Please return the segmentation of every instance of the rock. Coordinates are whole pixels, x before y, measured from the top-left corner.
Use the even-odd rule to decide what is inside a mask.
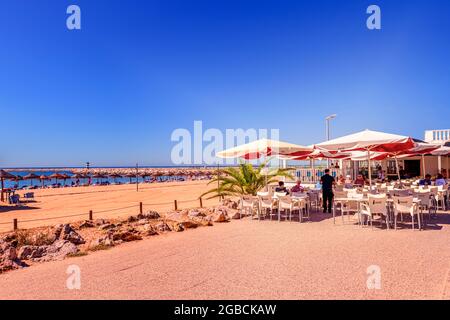
[[[16,248],[9,243],[2,240],[0,240],[0,273],[1,273],[8,270],[17,269],[22,267],[26,265],[19,259],[18,260]]]
[[[94,227],[94,223],[92,221],[86,220],[79,225],[79,229],[90,228]]]
[[[231,219],[240,219],[241,217],[240,212],[238,211],[227,211],[231,214],[229,215]]]
[[[158,234],[154,228],[151,224],[147,222],[147,224],[143,225],[140,226],[139,233],[144,236],[149,236],[156,235]]]
[[[127,222],[129,223],[134,222],[138,220],[138,217],[134,216],[130,216],[127,218]]]
[[[42,257],[33,259],[31,260],[40,261],[44,261],[61,260],[65,258],[68,254],[74,254],[78,252],[77,246],[73,243],[67,240],[59,239],[52,244],[47,246],[41,246],[45,248],[45,253]]]
[[[61,224],[56,226],[54,231],[55,239],[64,240],[66,240],[74,244],[84,244],[85,240],[72,228],[70,224]]]
[[[234,200],[229,199],[225,199],[222,201],[222,205],[230,209],[238,209],[239,207],[239,202]]]
[[[198,209],[191,209],[190,211],[189,209],[188,216],[190,218],[198,217],[202,217],[206,216],[206,214]]]
[[[111,233],[109,233],[97,239],[93,240],[92,244],[91,242],[91,247],[102,246],[112,246],[114,245],[113,234]]]
[[[151,210],[150,211],[137,215],[138,219],[156,219],[160,218],[160,216],[158,212]]]
[[[185,221],[180,223],[183,227],[184,229],[193,228],[197,228],[198,226],[198,224],[192,221]]]
[[[107,220],[103,219],[96,219],[95,221],[94,219],[94,224],[95,226],[99,226],[111,223]]]
[[[214,213],[212,217],[212,221],[215,222],[221,223],[222,222],[228,222],[230,219],[227,212],[228,212],[227,208],[223,206],[220,206],[215,208]]]
[[[146,219],[141,219],[137,221],[136,224],[139,225],[144,225],[148,224],[148,220]]]
[[[18,254],[18,258],[22,260],[28,260],[38,258],[40,258],[46,254],[47,250],[47,246],[32,246],[28,245],[26,246],[22,246],[19,250]]]
[[[15,233],[10,233],[3,235],[0,239],[0,244],[3,241],[8,243],[17,242],[17,234]]]
[[[171,230],[175,232],[180,232],[184,231],[185,228],[184,227],[182,223],[173,223],[170,227]]]
[[[2,260],[14,260],[17,258],[16,249],[16,248],[11,245],[12,244],[6,242],[2,242],[1,244],[0,242],[0,256]]]
[[[181,211],[177,211],[166,214],[165,219],[168,220],[176,222],[180,222],[189,221],[188,212],[185,210]]]
[[[142,236],[136,233],[137,232],[133,229],[134,230],[128,230],[115,232],[113,235],[113,240],[116,241],[121,240],[125,242],[135,241],[138,240],[142,240]]]
[[[159,232],[164,232],[171,231],[171,230],[168,225],[164,222],[161,222],[157,224],[153,227]]]
[[[100,225],[98,228],[98,230],[102,231],[105,230],[109,230],[113,229],[117,227],[117,225],[110,223],[105,223],[107,224]]]
[[[183,210],[179,212],[172,212],[168,214],[167,214],[165,218],[170,222],[175,222],[175,224],[178,224],[182,226],[183,230],[189,228],[195,228],[199,225],[197,223],[193,221],[193,220],[197,218],[201,218],[204,216],[199,211],[195,212],[195,214],[193,210],[187,211],[189,210]],[[173,227],[176,229],[181,229],[178,227]]]

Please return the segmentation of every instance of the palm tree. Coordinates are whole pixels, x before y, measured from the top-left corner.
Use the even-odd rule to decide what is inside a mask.
[[[211,180],[208,184],[214,183],[218,184],[217,188],[211,189],[200,196],[211,195],[208,199],[223,196],[236,196],[251,195],[256,196],[257,192],[266,186],[266,185],[277,181],[276,177],[280,176],[287,177],[292,179],[294,177],[288,172],[294,170],[291,168],[286,168],[273,170],[266,174],[262,174],[262,169],[266,167],[267,161],[255,168],[250,163],[241,163],[237,168],[233,167],[226,168],[218,172],[217,176]]]

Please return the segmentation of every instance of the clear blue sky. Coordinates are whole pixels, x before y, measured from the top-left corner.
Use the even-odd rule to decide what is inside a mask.
[[[423,138],[424,129],[445,129],[449,127],[450,85],[450,2],[446,0],[345,1],[221,0],[148,0],[38,0],[3,1],[0,12],[0,116],[1,122],[0,167],[23,166],[83,165],[86,160],[96,165],[132,165],[137,162],[147,165],[170,165],[171,133],[176,128],[192,128],[194,120],[202,120],[205,128],[280,128],[282,140],[303,144],[317,143],[325,139],[324,116],[331,113],[339,114],[332,126],[333,137],[368,128]],[[82,12],[82,31],[69,31],[66,27],[66,7],[71,4],[80,5]],[[366,7],[371,4],[380,5],[382,12],[382,31],[371,31],[366,28]]]

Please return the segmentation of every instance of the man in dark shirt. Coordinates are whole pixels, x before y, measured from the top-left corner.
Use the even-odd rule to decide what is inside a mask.
[[[327,169],[325,171],[325,175],[322,176],[321,179],[323,198],[323,212],[326,213],[326,212],[331,213],[332,204],[333,200],[333,186],[335,183],[335,179],[329,174],[331,170]]]
[[[278,185],[279,186],[275,188],[275,192],[283,193],[283,192],[287,194],[288,196],[289,192],[285,186],[284,187],[284,183],[283,181],[279,181]]]

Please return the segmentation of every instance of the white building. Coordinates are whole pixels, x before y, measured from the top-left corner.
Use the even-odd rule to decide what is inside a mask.
[[[444,130],[426,130],[425,132],[425,136],[424,141],[430,143],[434,143],[443,145],[447,142],[450,142],[450,129],[446,129]]]

